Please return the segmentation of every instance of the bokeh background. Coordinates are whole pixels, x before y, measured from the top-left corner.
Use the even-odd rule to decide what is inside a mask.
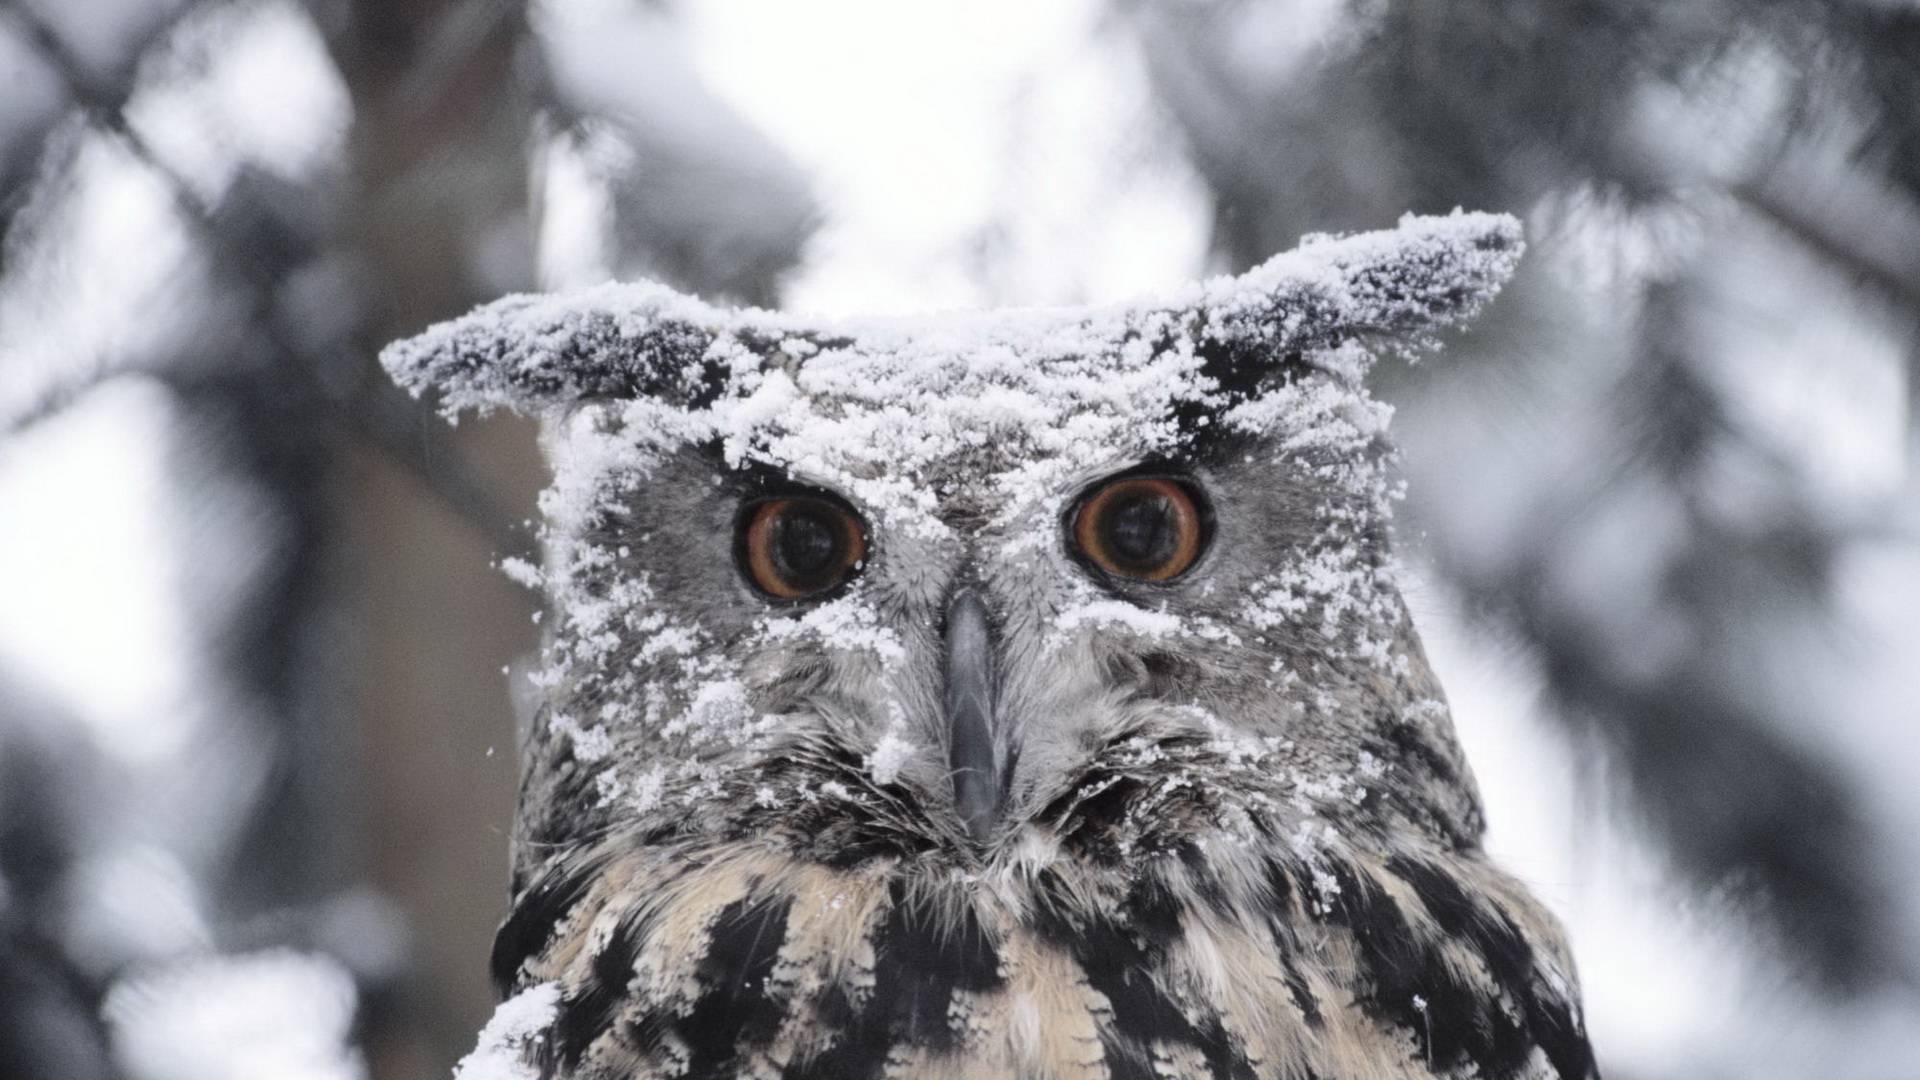
[[[1309,232],[1388,227],[1405,211],[1509,210],[1527,221],[1533,248],[1511,290],[1437,361],[1383,371],[1412,485],[1398,525],[1410,591],[1491,806],[1491,848],[1570,924],[1600,1057],[1610,1078],[1920,1078],[1920,5],[1910,0],[811,0],[0,0],[0,1076],[85,1079],[445,1077],[492,1007],[483,965],[503,895],[521,695],[511,672],[535,648],[534,601],[492,568],[532,547],[526,520],[544,476],[529,423],[505,415],[449,428],[385,383],[377,346],[502,293],[648,275],[712,298],[830,313],[1110,300],[1255,263]]]

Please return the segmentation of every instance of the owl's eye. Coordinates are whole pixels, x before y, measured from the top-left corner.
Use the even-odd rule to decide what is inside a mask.
[[[1166,476],[1132,475],[1108,481],[1084,496],[1074,511],[1070,527],[1073,546],[1082,557],[1110,576],[1160,583],[1175,578],[1192,567],[1206,548],[1209,530],[1205,503],[1197,489],[1186,480]]]
[[[823,496],[793,495],[766,499],[750,505],[743,516],[738,544],[739,560],[745,574],[759,590],[779,600],[799,600],[825,593],[846,582],[861,566],[868,550],[864,526],[856,514],[840,502]]]

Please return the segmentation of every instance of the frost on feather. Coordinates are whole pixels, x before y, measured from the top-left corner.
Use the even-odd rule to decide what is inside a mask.
[[[461,1060],[455,1068],[454,1080],[537,1080],[541,1072],[528,1063],[529,1053],[545,1039],[555,1020],[560,997],[559,987],[551,982],[529,986],[500,1004],[479,1035],[475,1049]]]

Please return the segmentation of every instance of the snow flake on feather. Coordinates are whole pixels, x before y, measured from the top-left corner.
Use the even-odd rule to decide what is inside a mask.
[[[453,1080],[537,1080],[540,1071],[527,1062],[528,1052],[545,1038],[556,1019],[560,1000],[560,986],[549,981],[530,986],[500,1004],[481,1032],[475,1049],[457,1064]]]
[[[1325,647],[1337,648],[1381,670],[1401,673],[1407,661],[1394,650],[1394,638],[1379,636],[1399,626],[1404,616],[1391,571],[1373,563],[1371,556],[1350,540],[1308,553],[1300,561],[1258,581],[1239,611],[1246,622],[1259,628],[1301,627],[1316,635]]]
[[[1053,619],[1053,631],[1045,640],[1049,648],[1057,648],[1067,643],[1077,631],[1089,628],[1119,630],[1145,639],[1190,637],[1238,644],[1238,638],[1232,631],[1207,618],[1183,618],[1166,610],[1146,608],[1133,603],[1101,595],[1088,594],[1078,603],[1065,608]]]
[[[869,775],[875,784],[884,787],[894,783],[917,748],[907,736],[907,722],[904,710],[895,702],[890,704],[890,719],[887,727],[874,749],[866,758],[865,762]]]
[[[846,596],[794,614],[763,621],[761,632],[763,641],[802,638],[815,641],[839,652],[867,653],[885,663],[899,660],[906,654],[896,633],[882,624],[878,612],[855,596]]]

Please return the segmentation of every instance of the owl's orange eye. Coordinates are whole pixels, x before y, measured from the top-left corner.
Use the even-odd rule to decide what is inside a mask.
[[[868,550],[864,525],[853,511],[833,499],[808,494],[766,499],[750,506],[743,518],[738,544],[739,562],[748,579],[765,594],[780,600],[798,600],[823,594],[846,582],[861,566]]]
[[[1205,505],[1196,489],[1179,478],[1135,475],[1111,480],[1083,497],[1073,514],[1070,529],[1072,542],[1078,553],[1099,570],[1116,577],[1149,582],[1164,582],[1177,577],[1192,567],[1207,546],[1208,526]]]

